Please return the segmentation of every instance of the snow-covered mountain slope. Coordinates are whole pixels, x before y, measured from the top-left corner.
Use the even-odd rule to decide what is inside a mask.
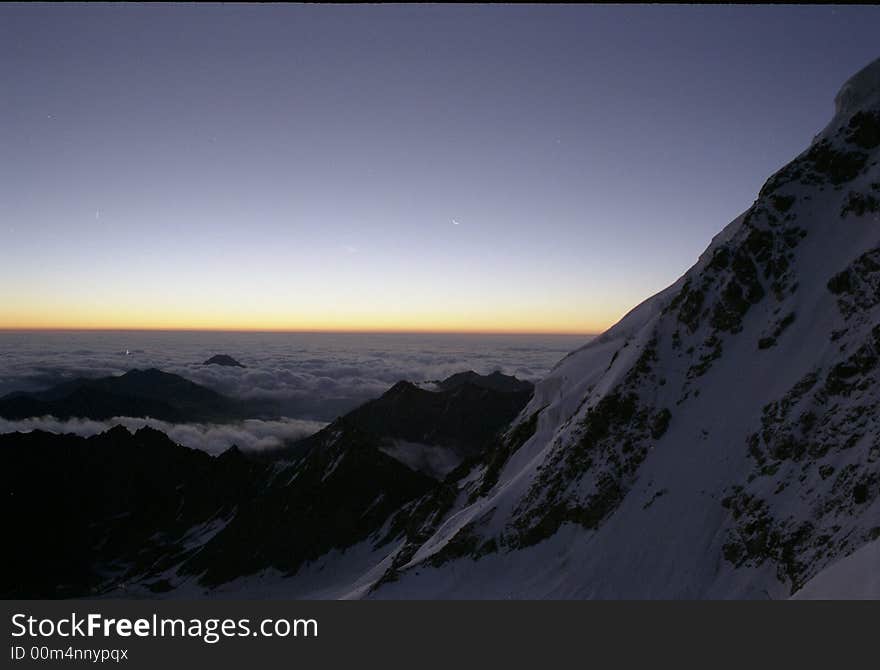
[[[595,597],[736,598],[788,597],[818,573],[880,535],[880,166],[880,59],[849,79],[837,97],[835,116],[807,150],[769,179],[752,206],[717,235],[695,265],[673,285],[637,307],[609,331],[561,361],[536,390],[533,398],[503,440],[474,467],[451,474],[443,492],[400,513],[396,523],[409,529],[391,567],[371,591],[372,597]]]
[[[845,558],[827,568],[813,578],[792,597],[797,600],[860,599],[880,599],[880,539],[863,546]]]

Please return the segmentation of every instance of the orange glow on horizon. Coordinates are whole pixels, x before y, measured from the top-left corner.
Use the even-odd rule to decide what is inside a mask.
[[[566,304],[563,300],[525,300],[516,306],[498,304],[486,307],[476,301],[470,304],[443,307],[439,304],[405,306],[392,304],[374,305],[366,303],[291,305],[282,311],[278,304],[256,303],[242,305],[244,301],[222,302],[212,296],[200,305],[191,300],[143,301],[135,305],[120,301],[108,304],[95,301],[71,300],[57,294],[39,301],[14,300],[0,308],[0,331],[176,331],[362,333],[433,333],[590,335],[602,332],[621,318],[626,310],[616,309],[611,300],[590,306]]]
[[[292,329],[248,328],[221,327],[213,328],[162,327],[160,328],[132,327],[0,327],[0,333],[25,332],[207,332],[226,333],[329,334],[430,334],[493,335],[572,336],[596,336],[605,331],[547,330],[514,330],[480,329],[469,330],[457,329],[420,329],[402,328],[394,330],[385,328],[379,329],[356,328],[352,329],[312,329],[308,328]]]
[[[99,319],[95,320],[77,319],[9,319],[0,314],[0,332],[66,331],[146,331],[201,332],[280,333],[322,333],[407,334],[513,334],[546,335],[596,335],[607,329],[616,319],[604,324],[568,323],[530,323],[524,319],[499,323],[481,322],[468,323],[466,319],[462,320],[393,322],[389,319],[376,319],[372,321],[314,321],[295,323],[249,321],[244,323],[210,318],[198,318],[187,320],[168,319],[134,320]]]
[[[0,332],[187,332],[267,333],[308,333],[325,334],[340,333],[363,334],[460,334],[511,335],[550,335],[593,336],[603,333],[607,328],[591,329],[561,328],[557,329],[534,327],[509,328],[487,327],[466,328],[462,327],[374,327],[364,326],[342,327],[270,327],[257,325],[249,327],[226,325],[202,326],[187,326],[165,325],[158,326],[124,325],[75,325],[71,324],[47,325],[10,325],[0,324]]]

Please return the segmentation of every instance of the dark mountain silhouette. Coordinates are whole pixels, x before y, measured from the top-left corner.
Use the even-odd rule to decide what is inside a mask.
[[[175,561],[186,557],[185,538],[197,529],[224,518],[243,500],[257,493],[267,466],[248,462],[231,452],[215,458],[201,451],[181,447],[156,430],[144,428],[133,435],[120,426],[102,434],[87,439],[73,435],[55,435],[39,431],[0,435],[0,452],[4,464],[0,470],[3,526],[15,539],[15,549],[4,553],[0,584],[1,597],[67,597],[93,594],[107,581],[160,559]]]
[[[271,567],[285,574],[293,574],[306,562],[316,560],[333,549],[343,550],[381,531],[389,517],[407,503],[427,493],[436,485],[435,481],[382,452],[375,436],[355,430],[347,430],[344,439],[322,441],[313,445],[306,455],[268,480],[260,494],[242,503],[227,525],[180,566],[180,574],[197,576],[201,584],[209,587],[225,583],[240,576],[252,574]]]
[[[0,417],[15,419],[49,415],[62,419],[75,417],[103,420],[117,416],[150,417],[171,422],[224,421],[242,417],[246,412],[239,403],[212,390],[176,375],[155,369],[130,371],[120,376],[112,376],[95,379],[78,379],[63,383],[44,391],[30,393],[16,392],[0,397]]]
[[[495,371],[488,375],[480,375],[472,370],[455,374],[442,381],[436,383],[439,389],[445,391],[451,390],[467,383],[482,388],[505,392],[531,392],[534,386],[531,382],[519,379],[514,376],[505,375],[499,371]]]
[[[344,423],[379,435],[423,443],[436,444],[453,447],[463,454],[479,450],[501,428],[508,424],[527,403],[532,391],[531,384],[523,391],[499,391],[465,381],[442,391],[428,391],[402,380],[380,397],[357,408],[345,416]]]
[[[83,596],[109,592],[124,596],[126,583],[136,582],[154,594],[171,588],[165,571],[173,567],[183,575],[196,575],[204,585],[214,585],[270,567],[287,573],[335,548],[345,548],[378,529],[392,511],[429,490],[434,482],[379,451],[367,438],[315,450],[298,464],[281,468],[249,459],[234,446],[217,457],[172,443],[163,433],[146,427],[132,434],[120,426],[92,438],[36,432],[0,435],[0,493],[4,501],[0,517],[5,532],[15,539],[15,551],[5,551],[0,579],[0,597],[53,598]]]
[[[440,478],[461,462],[478,454],[490,443],[500,430],[516,417],[529,400],[533,386],[530,382],[495,374],[483,376],[471,372],[453,376],[441,383],[446,390],[428,391],[406,381],[400,381],[380,397],[358,407],[317,433],[274,453],[278,458],[295,458],[320,445],[332,442],[361,441],[367,438],[411,467]]]
[[[232,367],[239,367],[244,368],[245,366],[229,355],[223,354],[219,354],[211,357],[202,363],[205,365],[218,365]]]
[[[383,395],[280,454],[282,461],[247,454],[234,447],[216,457],[175,444],[161,432],[146,427],[132,434],[120,426],[92,438],[36,432],[0,435],[0,495],[4,499],[2,526],[16,538],[18,550],[7,554],[0,578],[0,597],[69,597],[109,593],[123,595],[129,583],[148,593],[160,593],[194,577],[207,588],[269,568],[290,574],[333,549],[342,550],[372,536],[379,542],[391,541],[386,529],[389,518],[410,502],[435,490],[439,482],[405,464],[405,459],[387,453],[394,438],[419,440],[454,454],[474,454],[514,417],[529,398],[530,392],[501,392],[462,382],[449,391],[431,392],[401,381]],[[156,379],[172,387],[181,383],[157,371],[135,372],[86,386],[91,394],[107,388],[145,395],[156,390]],[[50,404],[64,401],[83,390],[78,380],[33,396],[20,395],[13,399]],[[203,397],[184,383],[191,396]]]

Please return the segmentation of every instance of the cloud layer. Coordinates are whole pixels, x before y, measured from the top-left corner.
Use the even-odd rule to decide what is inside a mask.
[[[95,377],[121,373],[133,368],[155,367],[180,375],[234,397],[266,403],[278,416],[326,422],[371,398],[378,396],[399,380],[421,381],[444,378],[453,373],[471,369],[484,374],[497,370],[535,381],[567,353],[585,343],[590,338],[574,336],[357,334],[141,332],[88,332],[17,333],[0,333],[0,395],[16,390],[36,391],[75,377]],[[248,367],[244,368],[201,365],[204,360],[217,353],[228,353]]]

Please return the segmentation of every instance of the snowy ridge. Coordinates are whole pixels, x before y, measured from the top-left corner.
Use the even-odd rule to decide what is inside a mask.
[[[835,98],[835,115],[829,126],[834,127],[849,121],[850,116],[863,109],[877,108],[880,103],[880,58],[869,64],[853,76],[843,85]],[[826,127],[825,134],[829,131]]]
[[[561,361],[543,381],[496,453],[503,466],[483,462],[457,482],[454,504],[414,534],[411,555],[372,595],[388,597],[787,597],[824,569],[880,534],[879,427],[878,363],[880,311],[880,170],[877,165],[880,136],[880,60],[849,79],[836,98],[836,115],[810,148],[768,180],[752,207],[718,234],[697,262],[679,281],[635,308],[607,332]]]

